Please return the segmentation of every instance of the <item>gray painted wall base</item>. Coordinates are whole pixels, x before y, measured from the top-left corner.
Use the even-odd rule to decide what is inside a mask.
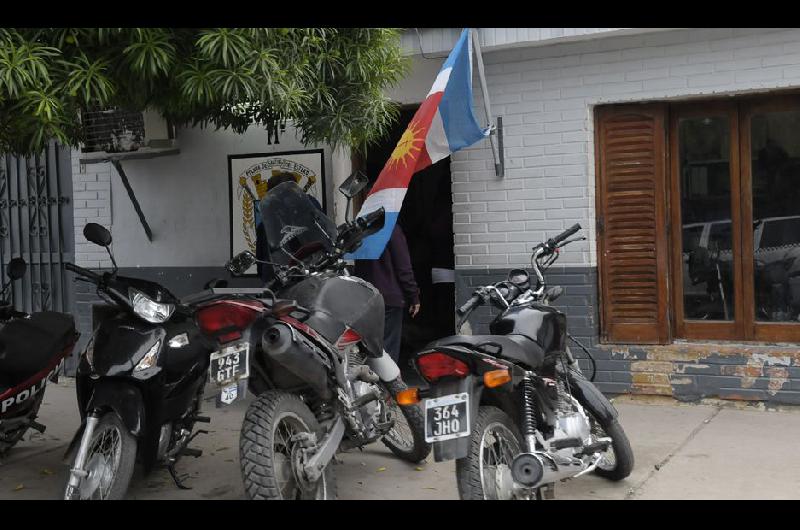
[[[664,346],[611,345],[599,343],[599,309],[597,271],[595,267],[554,267],[545,274],[549,285],[561,285],[565,292],[553,305],[567,314],[569,332],[585,345],[596,361],[597,371],[595,382],[600,390],[608,394],[628,393],[666,395],[682,401],[695,401],[705,398],[717,398],[767,402],[777,404],[800,404],[800,348],[796,345],[771,345],[678,342]],[[475,270],[456,269],[456,304],[460,305],[469,298],[476,287],[507,279],[508,269]],[[489,322],[498,314],[496,310],[483,307],[474,312],[470,322],[473,333],[488,333]],[[568,341],[573,354],[579,358],[587,356],[577,345]],[[591,373],[590,362],[578,360],[587,375]]]

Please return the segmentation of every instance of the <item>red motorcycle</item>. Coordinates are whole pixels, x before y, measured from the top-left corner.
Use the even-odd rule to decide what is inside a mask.
[[[23,436],[29,429],[44,432],[45,426],[35,421],[43,399],[45,386],[48,380],[56,381],[65,358],[71,354],[79,336],[71,316],[60,313],[47,311],[30,314],[17,311],[5,297],[13,282],[23,277],[27,267],[23,258],[13,258],[8,265],[7,274],[10,280],[0,294],[0,376],[0,457],[4,456]]]

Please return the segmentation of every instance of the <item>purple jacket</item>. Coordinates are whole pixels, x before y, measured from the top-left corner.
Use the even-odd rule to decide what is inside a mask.
[[[419,304],[419,290],[415,280],[405,237],[399,225],[396,224],[389,241],[381,257],[377,260],[355,260],[354,274],[371,283],[380,291],[384,299],[385,306],[392,307],[402,307]]]

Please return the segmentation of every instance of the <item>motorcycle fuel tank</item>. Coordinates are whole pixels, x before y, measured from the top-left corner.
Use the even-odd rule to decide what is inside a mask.
[[[549,306],[532,304],[521,306],[512,307],[499,315],[490,325],[490,334],[501,335],[523,335],[538,343],[546,354],[558,351],[564,351],[566,334],[566,316],[558,310]]]
[[[336,342],[346,328],[350,328],[361,336],[369,355],[373,357],[382,357],[384,325],[384,303],[381,295],[374,286],[363,280],[354,276],[321,275],[310,277],[279,294],[280,297],[294,300],[301,306],[311,311],[311,315],[304,322],[332,343]]]

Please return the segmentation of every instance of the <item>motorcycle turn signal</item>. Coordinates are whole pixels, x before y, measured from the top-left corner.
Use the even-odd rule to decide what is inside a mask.
[[[420,388],[413,387],[401,391],[397,393],[396,398],[397,403],[404,406],[417,404],[421,401]]]
[[[512,378],[508,369],[500,369],[489,371],[484,373],[483,378],[484,385],[488,388],[495,388],[503,385],[509,382]]]

